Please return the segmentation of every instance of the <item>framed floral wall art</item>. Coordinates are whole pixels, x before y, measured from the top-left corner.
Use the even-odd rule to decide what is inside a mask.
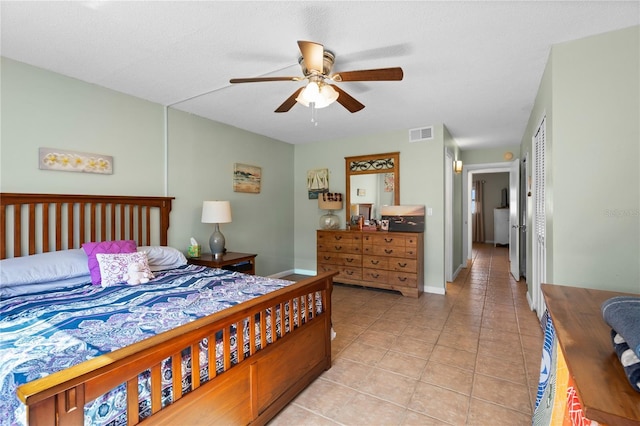
[[[39,169],[44,170],[51,170],[75,172],[79,172],[103,174],[113,174],[113,157],[101,154],[86,153],[50,148],[39,148]]]

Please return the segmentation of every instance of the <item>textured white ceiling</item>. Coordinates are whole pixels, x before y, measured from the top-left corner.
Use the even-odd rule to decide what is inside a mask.
[[[3,56],[244,129],[290,143],[307,143],[414,128],[443,122],[463,149],[506,146],[520,143],[552,44],[640,24],[640,1],[468,1],[300,2],[142,1],[132,2],[103,0],[70,2],[1,1],[1,52]],[[335,71],[342,71],[399,66],[405,71],[403,82],[344,82],[339,86],[367,106],[353,115],[337,103],[318,111],[319,126],[311,125],[309,109],[297,104],[289,113],[279,114],[272,112],[302,84],[298,82],[276,82],[229,85],[229,78],[264,76],[299,76],[297,39],[315,41],[336,53]]]

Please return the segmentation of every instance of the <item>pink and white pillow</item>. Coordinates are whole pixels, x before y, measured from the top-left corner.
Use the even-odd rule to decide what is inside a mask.
[[[81,244],[83,249],[87,255],[88,259],[88,265],[91,277],[91,282],[95,285],[101,284],[101,274],[99,265],[96,256],[98,254],[102,254],[107,253],[111,254],[116,253],[132,253],[136,252],[136,242],[133,240],[117,240],[113,241],[91,242]]]
[[[101,285],[105,287],[126,282],[123,277],[128,271],[129,265],[133,263],[140,263],[143,267],[141,272],[147,273],[149,279],[155,278],[149,267],[147,256],[145,252],[135,252],[133,253],[98,253],[96,256],[99,266],[101,278]]]

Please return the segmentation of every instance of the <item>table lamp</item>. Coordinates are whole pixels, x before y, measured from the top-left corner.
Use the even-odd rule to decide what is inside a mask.
[[[210,235],[209,243],[212,255],[217,259],[222,257],[225,251],[225,236],[220,232],[219,225],[221,223],[228,223],[232,222],[230,205],[229,201],[203,201],[201,223],[214,223],[215,225],[214,232]]]
[[[318,207],[322,210],[328,210],[327,214],[322,215],[320,219],[320,229],[339,229],[340,225],[340,218],[332,212],[335,210],[342,210],[342,193],[322,193],[318,195]]]

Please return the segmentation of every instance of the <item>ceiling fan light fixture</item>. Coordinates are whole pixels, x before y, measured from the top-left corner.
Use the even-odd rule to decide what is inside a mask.
[[[312,103],[314,103],[315,108],[323,108],[328,106],[337,100],[339,94],[334,88],[328,85],[311,81],[303,90],[296,99],[297,102],[307,107]]]

